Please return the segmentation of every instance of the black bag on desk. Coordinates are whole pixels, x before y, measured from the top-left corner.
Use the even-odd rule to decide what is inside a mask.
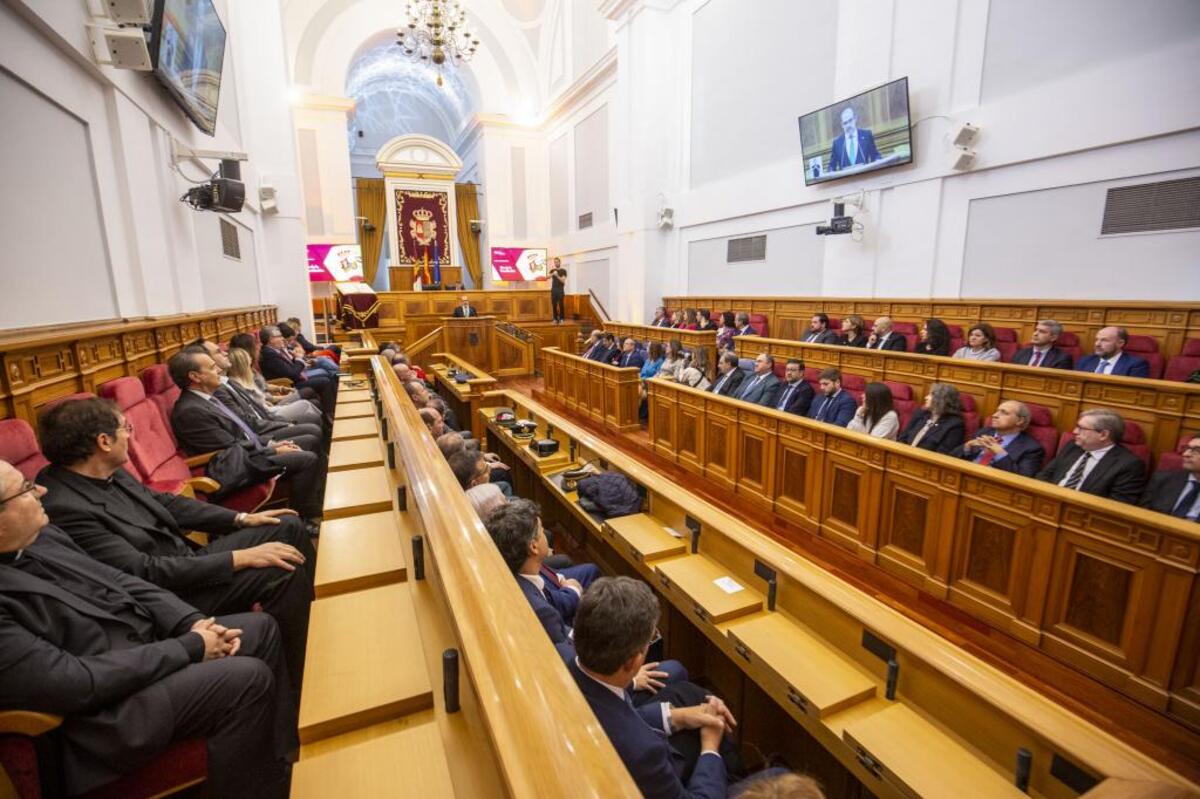
[[[221,487],[219,491],[210,496],[210,500],[218,502],[232,493],[244,488],[261,483],[284,472],[284,467],[272,463],[265,452],[247,449],[241,446],[231,446],[216,454],[208,463],[205,470],[206,475],[219,483]]]
[[[625,475],[615,472],[605,472],[581,479],[578,484],[579,503],[587,511],[600,513],[605,519],[639,513],[642,508],[642,497],[636,485]]]

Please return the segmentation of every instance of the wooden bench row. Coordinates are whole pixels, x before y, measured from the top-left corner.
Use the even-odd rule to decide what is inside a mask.
[[[622,368],[591,360],[554,348],[547,348],[542,351],[544,386],[546,394],[575,412],[615,432],[621,433],[639,429],[638,411],[641,384],[640,371],[635,368]]]
[[[720,297],[706,296],[665,296],[664,305],[672,309],[688,307],[748,312],[767,316],[770,336],[785,339],[798,339],[807,333],[812,314],[821,313],[837,318],[856,313],[871,321],[885,315],[902,322],[920,322],[930,317],[966,328],[978,322],[1017,329],[1019,342],[1028,342],[1038,320],[1053,319],[1063,324],[1064,329],[1077,334],[1085,351],[1089,353],[1096,331],[1107,326],[1126,327],[1131,334],[1149,335],[1157,339],[1163,359],[1180,353],[1186,339],[1200,337],[1200,302],[1077,300],[1050,301],[1023,299],[933,299],[817,297]]]
[[[561,443],[559,453],[543,459],[491,420],[494,407],[482,411],[489,420],[488,441],[513,468],[519,494],[540,500],[544,519],[568,519],[567,537],[583,530],[588,556],[616,571],[645,578],[673,611],[665,634],[670,657],[682,623],[696,632],[747,680],[755,684],[876,796],[1019,796],[1012,771],[1020,748],[1031,754],[1030,794],[1067,797],[1106,777],[1166,781],[1197,789],[1193,782],[1073,714],[722,511],[596,437],[568,419],[513,391],[491,394],[492,404],[516,408],[519,417],[538,422],[536,437],[553,437]],[[574,492],[563,490],[561,472],[588,462],[624,473],[647,492],[643,513],[605,520],[582,509]],[[1083,781],[1070,787],[1055,776],[1067,763],[1078,769]],[[889,659],[894,665],[894,697],[889,688]],[[786,741],[773,738],[771,745],[784,748]],[[713,672],[729,675],[725,664]],[[755,719],[742,717],[744,728]]]
[[[293,797],[491,796],[636,796],[636,790],[565,670],[390,368],[374,357],[365,389],[344,387],[335,420],[319,550],[300,715],[301,756],[293,775]],[[449,706],[442,659],[449,649],[458,653],[458,709]],[[545,754],[573,751],[573,758],[556,760]]]

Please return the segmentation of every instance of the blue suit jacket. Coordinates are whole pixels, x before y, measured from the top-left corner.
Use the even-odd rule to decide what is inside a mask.
[[[569,641],[568,636],[570,629],[562,615],[536,588],[529,580],[516,575],[515,579],[543,627],[556,645]]]
[[[1149,363],[1140,357],[1126,353],[1121,354],[1109,373],[1113,375],[1136,377],[1149,377]],[[1076,367],[1076,371],[1092,372],[1094,373],[1100,361],[1100,357],[1094,354],[1080,359]]]
[[[671,746],[667,736],[652,718],[662,718],[659,703],[650,703],[637,709],[585,674],[572,662],[567,666],[588,703],[639,789],[647,799],[723,799],[726,795],[726,770],[722,757],[707,755],[699,757],[687,784],[682,783],[685,757]]]
[[[856,164],[864,164],[879,160],[881,156],[876,146],[872,131],[862,128],[858,128],[858,147]],[[829,171],[837,171],[852,166],[847,156],[845,133],[835,139],[832,148]]]
[[[1000,469],[1028,477],[1034,477],[1041,467],[1045,456],[1045,451],[1041,444],[1026,432],[1020,432],[1006,448],[1007,456],[998,460],[994,459],[989,465],[993,468]],[[965,443],[955,448],[951,453],[951,456],[973,461],[979,456],[982,448],[968,447]],[[989,426],[978,430],[977,436],[985,435],[996,436],[995,430]]]
[[[781,387],[781,382],[773,373],[769,372],[761,380],[757,380],[757,376],[752,374],[746,376],[739,387],[736,395],[738,399],[766,407],[772,407],[776,405]]]
[[[843,389],[831,399],[822,395],[813,399],[808,412],[808,418],[817,420],[825,404],[829,402],[829,407],[825,412],[824,417],[818,420],[841,427],[846,427],[854,416],[857,409],[857,405],[852,395]]]
[[[620,352],[616,365],[620,367],[630,367],[641,368],[645,362],[645,355],[641,350],[636,350],[631,353]]]

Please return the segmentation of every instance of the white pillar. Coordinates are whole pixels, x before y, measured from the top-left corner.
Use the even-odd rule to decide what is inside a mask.
[[[305,223],[308,243],[352,243],[357,242],[350,157],[347,134],[347,116],[354,108],[355,100],[343,97],[307,95],[294,102],[293,111],[302,195],[302,217]]]

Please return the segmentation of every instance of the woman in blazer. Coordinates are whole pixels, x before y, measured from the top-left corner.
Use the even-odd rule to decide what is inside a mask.
[[[965,426],[962,416],[961,403],[957,389],[949,384],[935,383],[925,398],[924,407],[914,415],[899,437],[900,442],[928,450],[948,454],[964,442]]]
[[[841,332],[844,345],[857,348],[865,348],[869,337],[866,331],[864,318],[857,314],[851,314],[842,319]]]
[[[914,349],[915,353],[943,356],[950,356],[950,336],[948,328],[940,319],[931,318],[926,320],[920,331],[920,338]]]
[[[866,387],[864,400],[847,426],[847,430],[868,434],[873,437],[896,440],[899,430],[899,418],[893,406],[893,396],[888,386],[881,382],[871,382]]]

